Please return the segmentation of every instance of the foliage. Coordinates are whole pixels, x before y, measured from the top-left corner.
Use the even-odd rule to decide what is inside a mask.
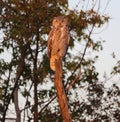
[[[64,84],[69,85],[71,81],[75,79],[80,69],[82,70],[82,74],[75,83],[73,87],[67,94],[69,107],[73,121],[81,121],[79,122],[93,121],[97,122],[102,121],[116,121],[120,119],[119,101],[120,91],[119,87],[115,85],[112,86],[111,89],[106,89],[103,83],[99,81],[98,76],[99,75],[95,67],[95,63],[98,57],[98,56],[91,58],[91,56],[87,55],[89,52],[93,52],[102,50],[101,41],[97,41],[92,38],[92,33],[94,29],[101,28],[104,24],[108,22],[109,18],[107,15],[101,15],[99,12],[99,5],[94,4],[97,8],[97,9],[93,6],[84,10],[81,9],[80,11],[74,10],[69,9],[68,1],[64,0],[46,0],[1,0],[0,5],[0,29],[4,32],[4,37],[0,43],[0,55],[10,55],[11,59],[6,61],[7,56],[4,58],[1,57],[0,62],[0,118],[5,117],[5,118],[9,115],[9,111],[15,102],[12,93],[15,87],[18,87],[19,95],[19,103],[21,114],[22,121],[29,121],[33,120],[34,116],[35,108],[34,93],[37,93],[38,103],[37,102],[38,114],[38,118],[43,122],[48,122],[63,121],[60,114],[59,107],[55,98],[55,91],[53,83],[51,76],[52,72],[49,66],[49,61],[46,52],[47,40],[47,36],[50,30],[53,17],[60,15],[64,15],[68,17],[70,24],[70,28],[71,38],[70,47],[64,61],[63,68],[63,78]],[[114,69],[115,73],[120,71],[117,65]],[[75,49],[77,46],[79,47],[77,53]],[[80,49],[85,48],[84,53]],[[84,47],[81,45],[83,44],[87,45]],[[6,109],[7,113],[4,113]],[[7,54],[4,53],[7,51]]]

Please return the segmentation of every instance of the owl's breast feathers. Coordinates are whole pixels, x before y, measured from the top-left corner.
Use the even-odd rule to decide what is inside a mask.
[[[51,58],[51,55],[56,55],[58,51],[59,44],[60,40],[61,30],[58,28],[54,28],[50,31],[48,39],[48,57]]]
[[[63,58],[65,55],[67,51],[69,45],[70,37],[68,29],[69,28],[65,26],[61,28],[61,35],[59,41],[60,39],[59,44],[58,48],[59,46],[59,56]]]
[[[61,27],[57,28],[54,28],[50,31],[48,39],[48,56],[50,59],[51,55],[58,55],[58,52],[62,58],[63,57],[64,57],[68,47],[70,38],[68,28],[66,27],[59,28]]]

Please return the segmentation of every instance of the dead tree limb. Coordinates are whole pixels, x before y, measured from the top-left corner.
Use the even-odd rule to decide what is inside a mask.
[[[71,122],[72,121],[71,118],[68,107],[67,100],[65,92],[62,81],[62,61],[59,57],[59,59],[56,59],[55,65],[56,69],[55,76],[55,82],[54,82],[57,93],[57,96],[61,112],[64,122]]]

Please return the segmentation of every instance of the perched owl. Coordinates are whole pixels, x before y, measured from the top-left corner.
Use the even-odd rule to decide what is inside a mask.
[[[63,58],[65,55],[68,48],[70,37],[69,35],[68,22],[67,18],[63,16],[57,16],[59,17],[55,17],[53,20],[52,24],[53,28],[51,30],[49,34],[48,41],[48,56],[50,59],[50,66],[53,71],[55,71],[55,60],[59,58]]]

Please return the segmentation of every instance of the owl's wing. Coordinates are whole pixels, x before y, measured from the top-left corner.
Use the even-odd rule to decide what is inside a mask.
[[[68,30],[67,37],[67,39],[66,48],[67,46],[66,51],[67,52],[70,41],[70,34]]]
[[[48,57],[51,58],[52,43],[53,33],[53,28],[49,33],[48,37],[48,41],[47,45],[48,49]]]
[[[70,36],[68,28],[63,28],[65,29],[61,31],[61,35],[62,35],[60,39],[59,46],[60,51],[59,49],[59,54],[62,58],[63,57],[65,56],[68,49],[69,44],[70,40]]]

